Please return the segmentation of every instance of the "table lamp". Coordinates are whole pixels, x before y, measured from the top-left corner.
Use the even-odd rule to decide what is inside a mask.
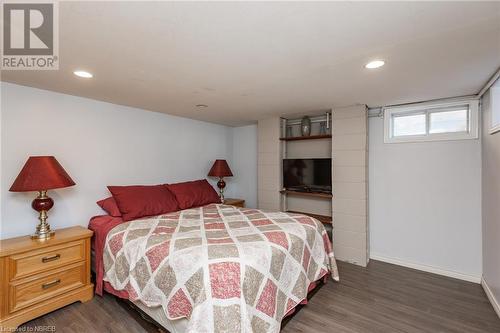
[[[50,225],[47,222],[47,211],[54,206],[53,200],[47,196],[47,190],[68,187],[76,184],[70,177],[56,159],[52,156],[31,156],[27,161],[12,185],[9,191],[14,192],[23,192],[38,191],[38,196],[32,202],[32,208],[38,212],[40,222],[36,228],[36,232],[30,237],[33,239],[48,239],[56,233],[50,229]]]
[[[224,202],[224,189],[226,185],[225,181],[224,181],[223,177],[232,177],[233,175],[226,161],[227,160],[223,160],[218,159],[214,163],[208,174],[208,176],[214,177],[218,177],[219,181],[217,183],[217,187],[218,185],[221,201],[223,204]]]

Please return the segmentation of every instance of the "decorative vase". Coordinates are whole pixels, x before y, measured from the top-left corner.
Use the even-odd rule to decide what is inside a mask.
[[[302,136],[310,136],[311,132],[311,121],[309,117],[308,116],[304,116],[302,119],[301,124],[301,132]]]

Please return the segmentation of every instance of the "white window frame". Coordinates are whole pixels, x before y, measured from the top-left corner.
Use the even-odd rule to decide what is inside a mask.
[[[500,132],[500,78],[490,89],[490,101],[491,115],[491,119],[489,133],[494,134]]]
[[[456,140],[477,139],[479,134],[478,123],[478,115],[479,101],[474,99],[440,103],[434,103],[434,102],[384,108],[384,143],[391,143],[418,142]],[[464,105],[469,105],[468,124],[469,127],[467,131],[461,132],[429,133],[430,127],[430,114],[434,112],[440,112],[443,108],[463,106]],[[426,114],[426,134],[420,135],[393,136],[393,122],[394,116],[403,115],[422,114]]]

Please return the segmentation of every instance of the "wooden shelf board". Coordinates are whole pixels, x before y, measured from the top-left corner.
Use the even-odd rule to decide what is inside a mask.
[[[330,216],[316,214],[303,212],[297,211],[291,211],[289,210],[286,212],[290,213],[294,213],[306,215],[311,217],[315,218],[324,224],[332,224],[332,217]]]
[[[313,135],[309,136],[291,137],[283,137],[279,139],[282,141],[290,141],[305,140],[324,139],[328,138],[332,138],[332,135],[330,134],[327,134],[323,135]]]
[[[281,190],[280,193],[283,194],[287,194],[301,196],[313,197],[330,199],[334,196],[333,195],[328,193],[314,192],[306,192],[287,190]]]

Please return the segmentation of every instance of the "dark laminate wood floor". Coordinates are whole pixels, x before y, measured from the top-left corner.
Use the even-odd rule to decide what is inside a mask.
[[[303,307],[283,328],[283,333],[302,332],[366,332],[372,333],[405,332],[459,332],[464,333],[487,332],[500,332],[500,321],[486,297],[480,285],[457,280],[376,261],[371,261],[367,269],[339,262],[341,282],[336,284],[330,281],[313,296],[308,305]],[[57,332],[158,332],[158,330],[121,302],[117,302],[114,297],[107,295],[103,297],[96,297],[91,301],[84,304],[76,303],[32,321],[21,327],[24,332],[41,325],[54,325]]]

